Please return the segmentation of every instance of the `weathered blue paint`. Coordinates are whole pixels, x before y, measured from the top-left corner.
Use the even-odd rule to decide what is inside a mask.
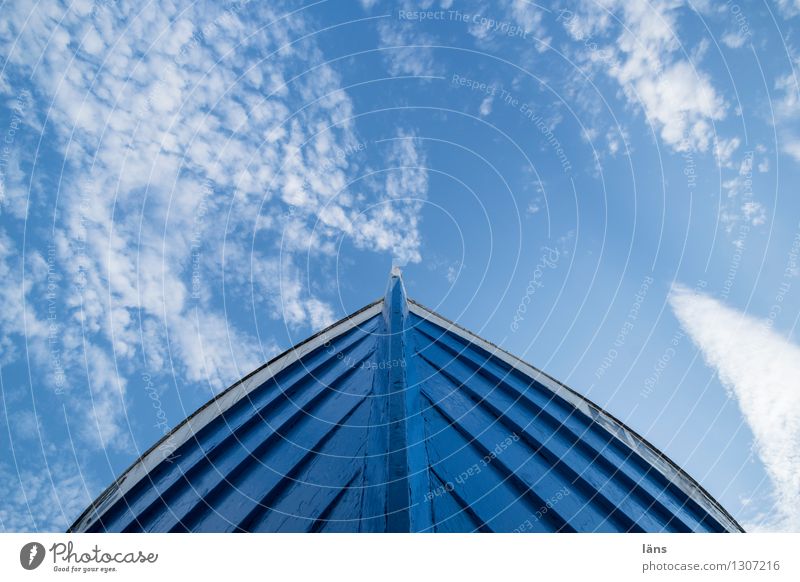
[[[590,402],[529,365],[408,299],[399,272],[393,272],[384,298],[286,352],[215,398],[149,451],[111,486],[74,524],[70,531],[367,531],[529,531],[533,532],[576,531],[742,531],[736,522],[697,483],[635,433]]]
[[[410,497],[407,446],[407,410],[405,366],[397,365],[406,362],[406,350],[405,323],[408,310],[403,284],[399,274],[393,273],[389,282],[384,302],[383,312],[387,337],[385,342],[389,347],[385,367],[387,374],[389,418],[388,474],[387,491],[387,532],[407,532],[411,528],[410,517]]]

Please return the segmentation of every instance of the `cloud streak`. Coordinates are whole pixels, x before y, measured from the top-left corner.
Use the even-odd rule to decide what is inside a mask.
[[[715,370],[729,394],[736,399],[743,415],[755,438],[756,449],[774,485],[776,509],[780,518],[773,523],[757,524],[760,528],[793,531],[800,529],[800,348],[773,330],[768,320],[761,320],[739,312],[707,295],[693,291],[681,285],[674,285],[669,300],[675,314],[683,327],[701,351],[708,366]]]

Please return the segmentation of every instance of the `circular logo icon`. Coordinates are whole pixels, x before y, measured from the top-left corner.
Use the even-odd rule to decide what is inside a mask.
[[[20,552],[20,562],[23,568],[27,570],[33,570],[42,564],[45,557],[45,549],[43,545],[37,542],[29,542],[23,546]]]

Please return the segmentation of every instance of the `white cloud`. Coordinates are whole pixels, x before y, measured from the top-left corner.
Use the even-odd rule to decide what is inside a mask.
[[[734,49],[740,48],[744,45],[747,40],[746,36],[738,32],[736,33],[728,33],[723,36],[721,40],[728,47]]]
[[[731,159],[733,155],[740,145],[741,141],[737,136],[731,139],[726,139],[720,138],[715,141],[714,148],[714,152],[717,158],[718,164],[723,167],[732,168],[733,166]]]
[[[207,312],[199,307],[184,315],[181,319],[171,322],[174,333],[175,352],[179,359],[185,366],[185,374],[188,380],[205,384],[214,392],[224,389],[233,379],[240,378],[253,369],[261,362],[265,361],[277,353],[278,349],[274,341],[261,346],[251,337],[241,332],[220,314]]]
[[[282,320],[290,329],[294,330],[309,324],[315,331],[325,327],[336,321],[331,307],[314,296],[303,283],[302,272],[292,261],[292,255],[279,258],[262,257],[254,262],[253,270],[254,283],[259,290],[259,301],[269,304],[273,318]]]
[[[656,0],[651,2],[614,0],[599,2],[586,0],[575,8],[559,13],[559,19],[574,42],[569,49],[575,61],[587,67],[587,73],[604,72],[618,83],[627,102],[640,109],[662,142],[674,151],[684,153],[711,151],[721,168],[725,169],[722,187],[726,194],[719,210],[720,219],[728,233],[743,220],[756,227],[766,222],[766,210],[761,203],[753,199],[752,171],[746,176],[736,172],[738,162],[733,160],[743,140],[737,136],[727,138],[718,135],[715,125],[726,117],[729,106],[708,72],[703,70],[702,61],[710,46],[706,38],[691,46],[680,36],[679,21],[682,10],[713,11],[711,5],[691,6],[680,0]],[[613,156],[622,146],[619,140],[609,140],[609,151]],[[730,44],[740,42],[732,37],[727,39]]]
[[[418,139],[414,133],[398,131],[397,136],[390,141],[386,164],[385,195],[381,201],[365,213],[358,215],[354,221],[353,237],[356,244],[361,248],[373,248],[380,251],[392,251],[394,264],[401,266],[421,261],[420,247],[421,237],[419,230],[419,212],[427,195],[428,187],[428,176],[424,151],[419,146]]]
[[[457,278],[459,271],[457,267],[453,265],[449,265],[447,269],[446,278],[449,284],[454,284]]]
[[[792,158],[796,161],[800,162],[800,140],[790,136],[786,136],[783,140],[783,151]]]
[[[23,281],[22,274],[22,258],[16,253],[16,247],[10,238],[0,229],[0,364],[7,364],[15,360],[19,356],[16,340],[23,337],[34,344],[39,340],[46,338],[48,329],[44,321],[38,318],[28,302],[23,300],[31,287],[30,281]]]
[[[757,226],[762,225],[766,223],[766,212],[764,208],[760,203],[753,201],[745,201],[741,208],[744,216],[752,225]]]
[[[476,0],[462,0],[456,8],[463,14],[474,17],[461,24],[475,40],[478,47],[484,50],[496,50],[505,39],[509,39],[531,55],[544,52],[552,42],[543,23],[543,17],[548,11],[535,3],[527,0],[498,0],[490,5]],[[441,8],[450,8],[442,1]]]
[[[563,21],[567,30],[586,50],[607,56],[591,61],[619,82],[627,101],[641,107],[648,120],[659,130],[663,141],[677,151],[706,150],[714,140],[713,122],[725,118],[726,104],[714,87],[710,77],[700,69],[695,61],[689,61],[676,56],[681,45],[677,37],[677,9],[682,3],[669,1],[639,2],[610,0],[602,3],[587,1]],[[621,22],[621,26],[616,29],[608,13],[613,13]],[[695,56],[702,55],[702,44]]]
[[[785,16],[790,18],[796,16],[800,13],[800,0],[777,0],[778,6]]]
[[[543,32],[543,28],[542,21],[544,12],[541,7],[532,2],[525,0],[511,0],[505,3],[508,7],[513,18],[524,30],[530,33],[534,36],[540,36]]]
[[[20,167],[20,161],[17,152],[19,148],[12,148],[12,154],[7,156],[7,160],[0,161],[0,213],[9,213],[17,219],[24,219],[28,210],[28,191],[25,174]]]
[[[24,468],[17,472],[11,464],[0,463],[0,527],[4,532],[11,533],[26,531],[53,532],[63,532],[71,522],[90,502],[87,484],[84,477],[76,468],[74,464],[57,462],[46,467]]]
[[[481,103],[479,108],[479,112],[482,117],[486,117],[491,113],[494,97],[490,95],[483,99]]]
[[[81,427],[81,433],[89,443],[94,443],[101,448],[113,447],[120,450],[128,449],[131,444],[130,436],[125,427],[127,381],[119,372],[115,362],[111,360],[105,351],[91,343],[86,350],[86,360],[85,377],[88,384],[89,400],[85,403],[81,421],[75,424]],[[70,390],[72,396],[83,391],[79,389]]]
[[[397,9],[408,12],[432,10],[436,9],[447,10],[452,6],[452,0],[440,0],[437,7],[436,0],[402,0],[402,3],[395,3],[391,16],[380,21],[377,27],[382,57],[391,75],[435,76],[443,74],[441,68],[436,62],[433,49],[427,47],[440,44],[438,39],[424,32],[419,22],[397,18]]]
[[[755,199],[753,171],[755,152],[749,151],[743,155],[736,175],[722,182],[721,186],[725,194],[721,202],[720,213],[720,220],[728,233],[733,232],[734,228],[741,223],[745,222],[752,226],[760,226],[766,223],[767,217],[767,211],[763,204]],[[724,162],[720,159],[721,164],[728,168],[733,168],[732,155],[718,154],[721,158],[725,158]],[[717,146],[717,152],[731,150],[727,146]]]
[[[739,312],[704,294],[692,291],[681,285],[675,285],[670,295],[670,304],[682,326],[702,352],[706,363],[718,373],[720,380],[731,396],[735,397],[743,415],[754,435],[757,451],[774,485],[776,508],[783,518],[781,523],[761,525],[765,527],[778,527],[792,532],[800,529],[800,423],[800,347],[792,343],[772,329],[770,323]]]
[[[797,121],[800,114],[800,91],[795,73],[791,72],[778,78],[775,84],[775,89],[778,96],[774,101],[775,123],[778,133],[782,151],[796,161],[800,163],[800,128]]]
[[[396,76],[404,75],[423,76],[434,76],[440,71],[435,62],[432,49],[428,48],[428,45],[436,45],[436,41],[419,30],[417,23],[389,19],[380,22],[378,28],[381,51],[391,75]]]
[[[638,100],[645,110],[649,119],[661,128],[661,136],[664,141],[678,151],[688,151],[694,149],[705,151],[713,139],[714,132],[710,121],[724,118],[724,105],[722,99],[718,97],[707,75],[698,71],[689,63],[683,60],[669,66],[660,74],[653,75],[649,70],[625,87],[630,100]]]
[[[283,46],[308,32],[300,14],[282,19],[280,26],[259,27],[257,23],[276,21],[280,9],[262,3],[234,4],[227,10],[215,5],[147,6],[140,11],[127,2],[76,4],[70,12],[64,4],[51,0],[4,11],[0,42],[16,48],[8,56],[8,65],[21,77],[31,77],[35,95],[50,104],[47,141],[65,160],[54,241],[59,266],[58,305],[59,346],[70,378],[69,418],[83,418],[80,434],[90,445],[126,449],[131,441],[125,415],[131,395],[125,379],[147,361],[147,372],[177,373],[179,383],[206,384],[217,391],[274,353],[278,346],[268,337],[260,347],[252,329],[222,309],[222,275],[237,282],[226,288],[228,306],[245,311],[253,290],[249,286],[250,266],[284,252],[289,265],[298,265],[300,253],[326,257],[335,253],[335,241],[344,234],[371,249],[394,251],[408,260],[419,260],[418,206],[396,201],[382,205],[393,212],[363,216],[364,233],[353,230],[354,218],[375,202],[388,201],[385,192],[356,200],[346,188],[358,156],[336,156],[358,141],[351,123],[352,103],[316,46],[309,41]],[[21,265],[12,239],[0,236],[0,316],[3,356],[10,358],[26,305],[27,336],[33,353],[47,360],[47,331],[35,310],[44,308],[41,277],[22,283],[15,276]],[[335,318],[334,310],[315,292],[301,284],[301,270],[292,266],[274,285],[256,277],[257,293],[287,311],[270,313],[297,326],[323,327]],[[421,195],[419,171],[396,171],[397,186]],[[252,251],[253,228],[266,233],[268,242]],[[299,67],[315,66],[314,74],[293,79]],[[14,202],[14,217],[23,217],[22,207]],[[260,210],[268,219],[253,227]]]

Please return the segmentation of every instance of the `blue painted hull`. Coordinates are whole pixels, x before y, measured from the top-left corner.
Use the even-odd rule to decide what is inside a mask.
[[[713,532],[742,531],[736,522],[692,479],[632,431],[588,401],[537,370],[406,298],[400,276],[392,277],[386,297],[283,354],[206,405],[140,459],[77,520],[70,531],[154,532],[183,531],[336,532]]]

